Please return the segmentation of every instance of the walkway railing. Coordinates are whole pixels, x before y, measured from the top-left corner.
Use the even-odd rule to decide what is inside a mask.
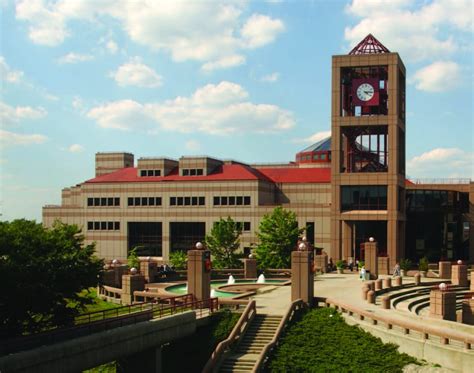
[[[235,342],[239,340],[242,334],[244,334],[253,319],[256,314],[256,304],[255,300],[251,300],[247,305],[245,309],[227,339],[224,340],[219,343],[211,355],[203,370],[203,373],[210,373],[214,371],[219,365],[220,361],[225,353]]]
[[[304,303],[302,299],[297,299],[291,303],[280,323],[272,339],[262,350],[252,371],[253,373],[257,373],[263,366],[268,356],[271,351],[276,345],[279,338],[286,327],[296,314],[296,312],[308,306]]]
[[[194,310],[197,317],[202,317],[208,314],[217,311],[219,307],[218,298],[212,298],[198,301],[194,299],[188,294],[183,296],[173,297],[176,299],[170,304],[146,303],[135,304],[81,315],[76,318],[74,324],[30,335],[17,337],[1,341],[0,344],[0,355],[4,355],[37,347],[44,345],[51,344],[108,330],[149,320],[184,312],[190,310]]]
[[[403,331],[403,334],[408,335],[413,331],[421,334],[423,340],[428,340],[434,337],[438,338],[441,344],[446,345],[453,341],[457,341],[463,345],[466,350],[471,350],[472,346],[474,343],[474,335],[453,330],[426,325],[423,323],[419,323],[408,320],[402,320],[386,315],[375,314],[369,311],[329,298],[324,299],[320,298],[316,298],[317,301],[325,303],[327,307],[333,307],[342,313],[348,313],[348,315],[354,317],[358,316],[361,321],[367,319],[371,321],[372,325],[377,325],[381,323],[385,325],[388,330],[393,330],[394,326]],[[451,346],[455,347],[455,343]]]

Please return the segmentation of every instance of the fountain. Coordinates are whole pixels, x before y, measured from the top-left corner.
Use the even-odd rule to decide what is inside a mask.
[[[232,274],[230,274],[228,279],[227,282],[228,285],[231,285],[235,284],[235,279]]]
[[[258,284],[262,284],[265,283],[265,277],[263,273],[259,275],[257,281]]]
[[[211,289],[210,296],[211,298],[215,298],[217,297],[216,292],[214,289]]]

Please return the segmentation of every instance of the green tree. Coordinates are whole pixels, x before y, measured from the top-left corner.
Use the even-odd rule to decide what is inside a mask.
[[[170,253],[169,260],[170,258],[170,264],[177,270],[182,270],[187,268],[187,254],[185,251],[181,250],[177,250]]]
[[[211,252],[213,259],[213,265],[217,268],[236,268],[240,266],[239,256],[236,252],[240,246],[240,242],[239,238],[241,234],[242,230],[241,224],[236,223],[230,216],[226,219],[222,218],[214,224],[209,235],[206,235],[205,242],[207,247]]]
[[[256,256],[258,264],[260,268],[289,268],[291,263],[291,252],[295,247],[300,236],[304,232],[305,228],[298,228],[298,223],[296,219],[296,215],[293,211],[285,210],[280,206],[274,209],[272,213],[264,215],[260,223],[258,235],[259,241],[256,250]]]
[[[84,236],[76,225],[68,225],[56,222],[50,230],[33,221],[22,219],[9,222],[0,222],[0,336],[10,336],[33,332],[67,323],[83,310],[86,305],[92,303],[94,299],[78,292],[97,285],[103,268],[103,261],[94,256],[95,244],[83,245]]]
[[[138,256],[136,252],[137,250],[137,248],[133,248],[135,249],[130,250],[127,260],[128,267],[131,269],[131,268],[135,268],[138,270],[140,270],[140,261]]]

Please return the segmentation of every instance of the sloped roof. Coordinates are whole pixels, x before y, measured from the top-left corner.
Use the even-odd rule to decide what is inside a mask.
[[[272,181],[276,183],[330,183],[331,179],[331,168],[260,168],[259,171]]]
[[[365,38],[350,51],[349,55],[371,54],[384,53],[390,53],[390,51],[379,41],[371,34],[368,34]]]
[[[317,151],[330,151],[331,149],[331,136],[326,138],[319,141],[300,151],[299,153]]]

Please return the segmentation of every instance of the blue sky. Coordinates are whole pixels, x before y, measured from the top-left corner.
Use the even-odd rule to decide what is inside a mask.
[[[163,155],[178,158],[182,155],[203,154],[249,162],[292,161],[297,151],[330,134],[330,67],[332,54],[347,54],[354,45],[369,33],[374,34],[389,50],[399,52],[407,68],[407,174],[413,177],[430,178],[473,178],[473,113],[472,4],[471,0],[397,1],[358,0],[336,1],[237,1],[233,2],[108,0],[14,1],[2,0],[0,67],[1,82],[0,113],[0,211],[2,219],[27,218],[41,219],[41,207],[46,204],[60,204],[60,189],[94,177],[94,154],[100,151],[130,151],[138,157]]]

